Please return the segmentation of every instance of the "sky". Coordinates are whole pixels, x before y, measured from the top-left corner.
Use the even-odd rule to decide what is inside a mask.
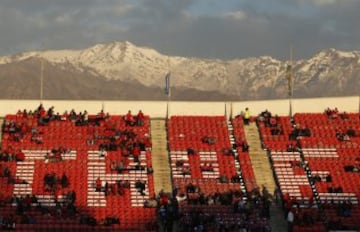
[[[34,50],[57,49],[82,49],[100,43],[108,43],[114,41],[129,41],[135,45],[153,48],[164,54],[191,57],[229,59],[262,56],[271,56],[278,59],[288,59],[290,49],[292,45],[295,59],[305,59],[310,57],[324,49],[333,48],[341,50],[360,50],[360,0],[0,0],[0,55],[5,55]]]

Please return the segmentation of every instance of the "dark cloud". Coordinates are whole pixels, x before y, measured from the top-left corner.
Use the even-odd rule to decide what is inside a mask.
[[[254,56],[269,55],[282,59],[288,58],[289,45],[294,45],[296,58],[307,58],[320,50],[331,47],[339,49],[352,50],[360,50],[360,31],[357,24],[360,19],[360,15],[357,11],[360,7],[360,1],[352,0],[341,1],[337,0],[270,0],[266,6],[263,1],[248,0],[233,4],[230,11],[226,12],[214,9],[197,13],[200,4],[206,4],[207,1],[183,0],[144,0],[140,1],[120,0],[33,0],[29,1],[21,0],[2,0],[0,4],[0,30],[3,34],[0,38],[0,54],[5,54],[43,48],[55,49],[68,48],[84,48],[93,44],[118,40],[128,40],[138,45],[152,47],[165,54],[227,59]],[[208,4],[204,9],[213,6]]]

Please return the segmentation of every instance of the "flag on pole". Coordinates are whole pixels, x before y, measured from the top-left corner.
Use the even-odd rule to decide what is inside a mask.
[[[165,94],[168,96],[170,96],[170,72],[166,74],[165,79]]]

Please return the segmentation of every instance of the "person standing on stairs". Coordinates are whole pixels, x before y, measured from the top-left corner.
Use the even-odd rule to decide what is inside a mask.
[[[249,108],[247,107],[245,108],[244,117],[244,125],[249,125],[251,115],[250,114]]]

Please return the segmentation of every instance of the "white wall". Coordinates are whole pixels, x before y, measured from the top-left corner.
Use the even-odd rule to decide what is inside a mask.
[[[79,101],[47,100],[42,102],[45,108],[55,106],[55,112],[63,113],[66,110],[74,109],[78,112],[86,110],[91,114],[97,114],[102,108],[111,114],[126,114],[129,109],[135,114],[141,109],[145,114],[155,118],[165,118],[168,113],[169,116],[174,115],[219,115],[234,116],[241,113],[247,106],[254,117],[266,109],[274,114],[285,115],[289,115],[289,100],[248,101],[238,102],[189,102],[173,101],[169,102],[163,101]],[[340,112],[344,111],[351,112],[359,112],[359,96],[351,97],[325,98],[299,99],[293,99],[292,103],[293,113],[300,112],[323,112],[328,107],[333,108],[337,107]],[[0,115],[4,116],[7,114],[14,114],[20,109],[35,110],[39,104],[39,100],[0,100]]]
[[[205,115],[203,114],[215,116],[224,115],[225,115],[225,109],[226,105],[225,102],[179,102],[171,101],[173,102],[169,102],[169,116],[174,115]]]
[[[355,96],[353,97],[323,98],[301,99],[297,99],[293,101],[293,109],[300,111],[309,112],[322,112],[328,107],[332,108],[333,110],[336,106],[340,112],[346,111],[349,112],[359,112],[360,102],[360,96]]]

